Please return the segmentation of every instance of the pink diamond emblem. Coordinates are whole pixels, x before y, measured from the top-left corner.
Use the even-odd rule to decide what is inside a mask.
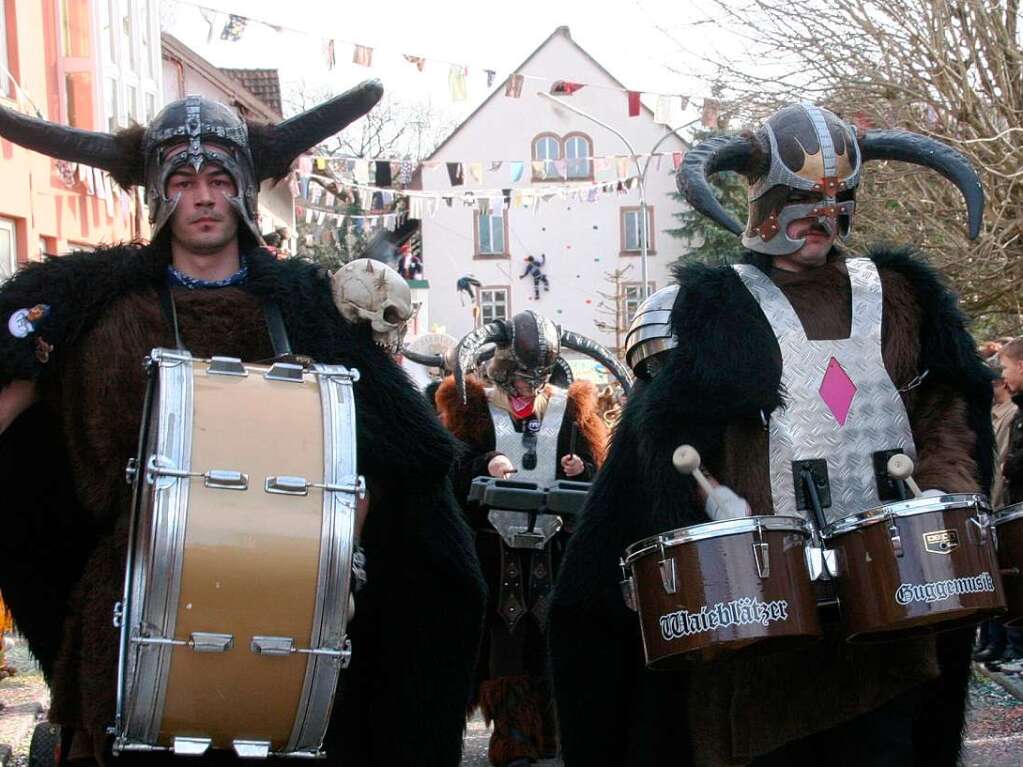
[[[847,419],[850,408],[857,389],[847,373],[836,359],[832,357],[829,362],[819,390],[820,395],[840,425],[844,425]]]

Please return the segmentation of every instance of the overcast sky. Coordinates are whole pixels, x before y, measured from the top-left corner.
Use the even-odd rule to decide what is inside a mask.
[[[713,22],[712,1],[629,0],[619,3],[604,3],[593,0],[522,0],[507,3],[491,2],[385,0],[381,2],[330,2],[324,0],[162,0],[162,27],[218,66],[278,68],[286,92],[302,82],[325,83],[336,93],[368,77],[379,77],[387,90],[407,100],[428,101],[460,121],[488,94],[483,69],[496,69],[498,84],[560,25],[568,25],[575,40],[629,89],[691,96],[697,105],[709,91],[713,71],[700,57],[736,42]],[[207,42],[210,28],[198,9],[199,4],[297,30],[277,32],[259,24],[249,24],[238,43],[218,40],[223,18],[217,20],[213,42]],[[449,63],[468,66],[468,102],[453,106],[448,92]],[[352,64],[352,42],[375,48],[372,68]],[[336,38],[336,69],[327,71],[322,42],[329,38]],[[428,60],[423,74],[403,59],[402,54],[422,55]]]

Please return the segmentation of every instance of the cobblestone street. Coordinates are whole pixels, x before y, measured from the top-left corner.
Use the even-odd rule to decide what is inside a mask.
[[[989,676],[975,672],[971,686],[971,709],[964,753],[964,767],[1019,767],[1023,762],[1023,702]],[[18,669],[18,674],[0,683],[0,755],[0,767],[26,767],[29,745],[33,727],[40,720],[48,703],[48,692],[41,676],[23,645],[16,644],[8,653],[8,662]],[[462,767],[486,767],[489,730],[478,716],[468,725]],[[541,762],[542,767],[555,767],[561,763],[558,759]],[[1023,694],[1023,685],[1007,682],[1019,694]],[[9,756],[5,746],[11,747]]]

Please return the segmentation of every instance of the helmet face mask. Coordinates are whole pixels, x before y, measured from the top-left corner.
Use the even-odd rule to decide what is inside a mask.
[[[854,128],[846,124],[831,112],[815,106],[799,104],[783,108],[770,117],[757,136],[769,149],[770,163],[765,174],[751,180],[749,191],[749,219],[741,241],[749,250],[773,256],[790,255],[800,250],[806,240],[789,236],[788,227],[792,222],[802,219],[813,219],[829,233],[844,240],[850,235],[855,207],[855,192],[860,180],[862,162]]]

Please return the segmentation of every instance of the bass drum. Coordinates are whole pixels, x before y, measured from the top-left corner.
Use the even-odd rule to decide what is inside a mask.
[[[128,469],[136,487],[122,615],[115,751],[168,751],[196,756],[210,749],[230,749],[245,757],[320,755],[341,668],[347,665],[351,650],[347,636],[357,498],[363,494],[363,482],[356,474],[353,385],[358,373],[338,366],[246,365],[235,359],[198,360],[183,351],[156,349],[149,358],[150,384],[138,456]]]
[[[999,564],[1002,572],[1007,608],[1005,619],[1006,625],[1015,625],[1023,620],[1023,502],[1002,508],[994,514],[993,523],[997,534],[996,538]]]

